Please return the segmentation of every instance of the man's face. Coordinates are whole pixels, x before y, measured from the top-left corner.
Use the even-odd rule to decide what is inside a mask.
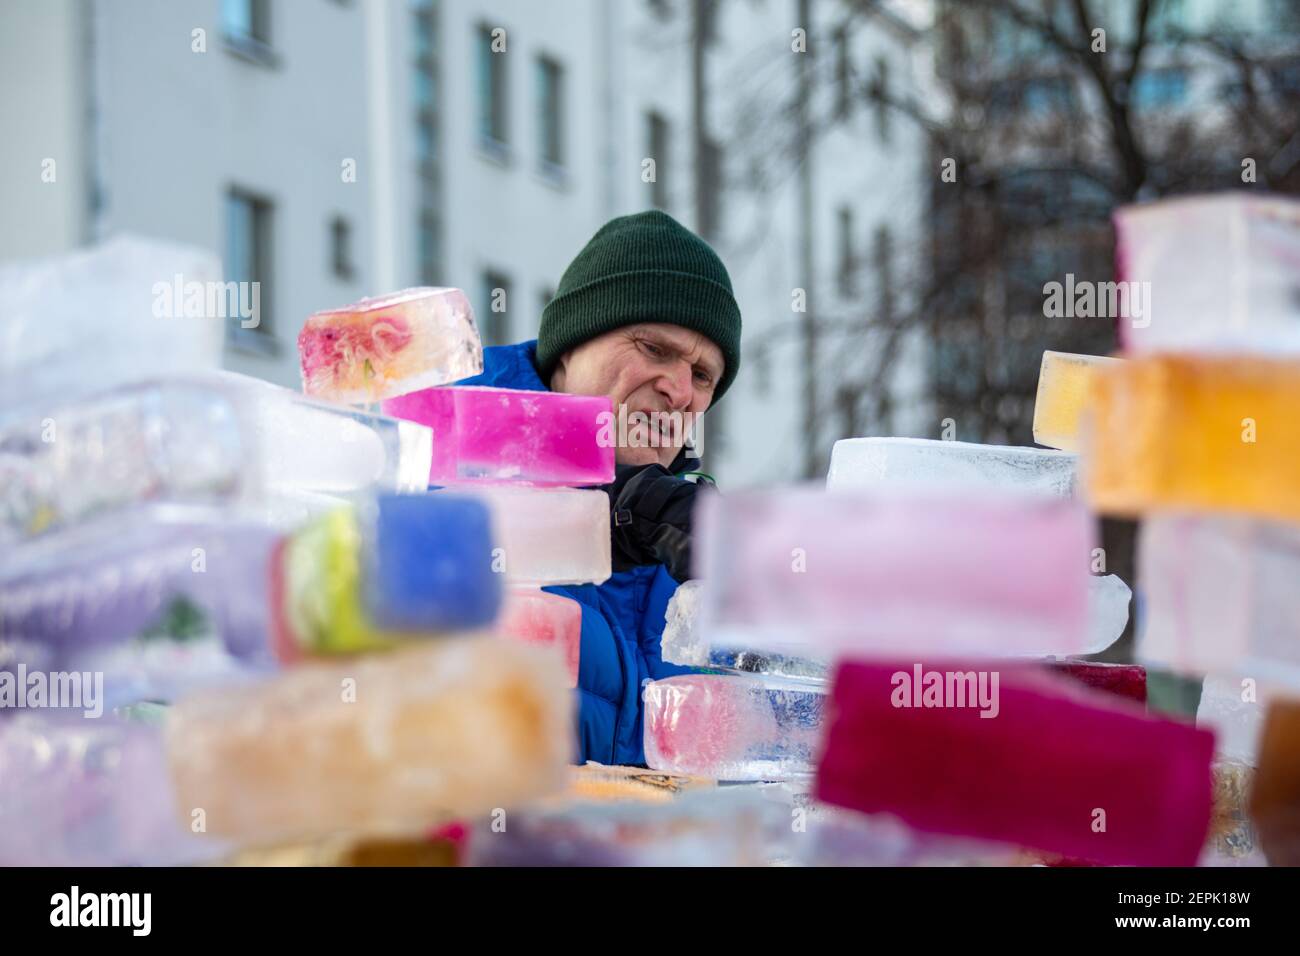
[[[668,323],[644,323],[616,329],[585,342],[561,357],[550,383],[552,391],[610,397],[615,415],[629,415],[625,444],[620,428],[620,444],[615,455],[617,463],[635,465],[654,464],[671,465],[681,445],[684,432],[676,427],[669,433],[669,422],[678,422],[683,427],[708,407],[725,368],[721,348],[699,333]],[[634,427],[639,419],[630,417],[639,412],[650,420],[648,427]],[[665,416],[671,412],[688,414]]]

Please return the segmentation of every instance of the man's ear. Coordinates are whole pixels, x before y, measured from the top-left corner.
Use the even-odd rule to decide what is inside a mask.
[[[550,377],[549,387],[552,392],[563,392],[564,388],[568,353],[560,357],[555,368]]]

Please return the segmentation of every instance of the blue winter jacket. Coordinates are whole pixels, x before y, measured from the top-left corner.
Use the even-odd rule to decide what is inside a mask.
[[[641,689],[644,682],[692,672],[692,668],[665,663],[661,656],[661,640],[667,605],[678,585],[663,565],[646,565],[614,573],[604,584],[551,587],[545,590],[572,598],[582,605],[581,649],[578,684],[579,708],[577,762],[592,760],[606,764],[645,765]],[[456,384],[547,391],[535,365],[536,339],[514,345],[484,348],[484,372]]]

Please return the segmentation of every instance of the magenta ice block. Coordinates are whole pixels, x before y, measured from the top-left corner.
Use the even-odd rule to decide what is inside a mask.
[[[829,493],[810,486],[712,496],[702,503],[698,519],[700,572],[705,581],[702,627],[711,642],[809,658],[809,646],[827,652],[873,657],[921,655],[1068,656],[1088,649],[1088,564],[1094,539],[1094,522],[1079,502],[1036,495],[951,491],[904,494],[891,491]]]
[[[564,662],[571,687],[577,687],[581,640],[582,606],[574,599],[533,588],[520,587],[508,591],[499,617],[494,629],[498,636],[525,643],[554,648]]]
[[[1002,669],[997,686],[997,715],[989,720],[981,707],[955,706],[957,697],[933,697],[944,706],[917,705],[914,693],[908,706],[901,706],[899,674],[911,671],[915,664],[845,662],[836,670],[815,791],[818,800],[867,813],[891,812],[920,830],[1004,841],[1108,865],[1194,866],[1206,836],[1211,814],[1213,734],[1186,724],[1144,716],[1137,704],[1105,698],[1022,668]],[[920,684],[928,686],[937,670],[947,692],[947,674],[987,668],[988,662],[974,665],[926,665]]]
[[[574,486],[604,484],[613,480],[616,444],[612,430],[612,407],[609,398],[485,387],[447,387],[426,389],[383,401],[384,414],[430,427],[434,435],[430,485],[464,482],[513,483],[546,486]]]

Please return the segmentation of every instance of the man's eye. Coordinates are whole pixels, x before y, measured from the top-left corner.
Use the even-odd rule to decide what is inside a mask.
[[[708,372],[701,370],[697,370],[695,374],[696,379],[703,385],[709,385],[712,381],[712,377]]]
[[[664,354],[662,349],[658,346],[648,342],[643,341],[642,344],[645,349],[652,355],[658,357]]]

